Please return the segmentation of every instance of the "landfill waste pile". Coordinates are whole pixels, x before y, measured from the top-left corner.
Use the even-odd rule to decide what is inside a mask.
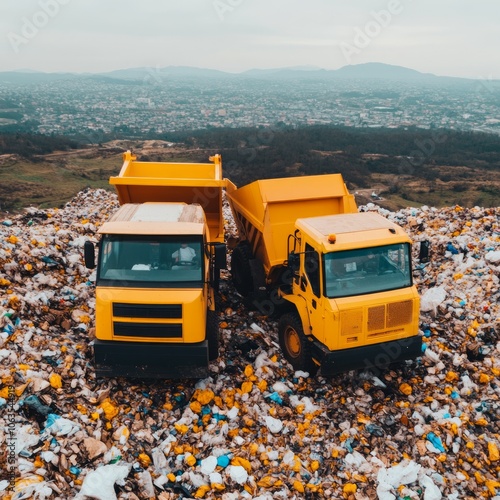
[[[160,380],[96,379],[92,364],[94,283],[83,263],[83,244],[86,239],[96,240],[96,229],[118,206],[115,195],[103,190],[84,190],[61,209],[31,209],[0,221],[0,497],[7,499],[177,499],[181,498],[258,499],[344,498],[349,499],[500,499],[500,283],[500,208],[410,208],[391,213],[371,204],[360,209],[375,210],[404,227],[414,239],[414,275],[422,299],[421,332],[424,341],[422,358],[386,370],[351,372],[330,378],[294,371],[279,352],[276,318],[245,303],[232,287],[228,271],[222,278],[219,319],[222,334],[220,356],[210,367],[210,377],[203,380]],[[226,206],[227,234],[235,236],[235,228]]]

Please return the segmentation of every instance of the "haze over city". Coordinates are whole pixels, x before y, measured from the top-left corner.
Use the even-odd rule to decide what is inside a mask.
[[[108,2],[68,0],[4,0],[0,5],[0,55],[2,71],[31,70],[50,72],[104,72],[123,68],[140,67],[190,66],[236,72],[257,68],[305,67],[337,69],[346,65],[374,61],[408,67],[425,73],[479,79],[500,79],[497,51],[500,39],[497,21],[500,16],[500,3],[495,0],[484,0],[477,4],[466,0],[433,2],[429,0],[360,0],[352,3],[324,0],[276,0],[272,2],[261,0],[194,0],[187,2],[166,2],[158,0]]]

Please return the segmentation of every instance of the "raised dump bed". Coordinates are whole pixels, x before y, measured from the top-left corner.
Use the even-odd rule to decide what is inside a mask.
[[[287,259],[287,244],[288,236],[294,233],[296,221],[300,218],[358,212],[354,197],[348,191],[341,174],[327,174],[322,175],[259,180],[240,188],[228,181],[227,191],[228,199],[235,218],[241,241],[249,244],[253,256],[261,261],[267,278],[271,276],[275,267],[281,267]]]
[[[136,161],[136,157],[128,150],[123,156],[124,163],[118,176],[111,177],[109,183],[115,186],[120,204],[154,202],[197,203],[202,207],[205,213],[210,233],[210,240],[216,242],[224,242],[224,231],[222,211],[222,192],[227,182],[222,176],[222,168],[220,154],[209,158],[211,163],[142,162]]]

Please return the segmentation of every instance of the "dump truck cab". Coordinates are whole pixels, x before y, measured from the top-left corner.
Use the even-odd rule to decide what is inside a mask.
[[[281,294],[290,305],[289,313],[282,318],[280,328],[281,342],[290,358],[301,357],[301,349],[309,352],[305,368],[314,369],[314,365],[321,365],[323,373],[335,373],[357,368],[374,368],[416,357],[421,353],[421,340],[416,331],[419,312],[419,298],[412,280],[411,261],[411,242],[403,230],[380,215],[372,213],[352,213],[301,219],[297,220],[295,233],[289,241],[291,245],[289,262],[293,262],[291,291],[282,285]],[[302,332],[294,329],[293,315],[299,315]]]
[[[208,375],[209,361],[217,358],[219,329],[215,308],[215,295],[217,291],[220,269],[225,268],[225,251],[222,212],[222,189],[224,182],[221,176],[219,157],[209,164],[189,164],[136,162],[131,153],[126,153],[120,175],[109,180],[116,185],[121,206],[99,229],[98,257],[96,275],[96,310],[94,352],[96,376],[119,376],[149,378],[199,378]],[[88,241],[85,249],[86,267],[95,267],[94,245]]]

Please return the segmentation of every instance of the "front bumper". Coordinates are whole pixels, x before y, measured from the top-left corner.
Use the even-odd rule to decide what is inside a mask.
[[[388,342],[381,343],[337,351],[329,351],[322,344],[314,343],[315,349],[314,357],[320,361],[321,365],[321,375],[328,376],[357,369],[370,370],[376,372],[387,367],[392,364],[399,363],[406,360],[414,359],[422,355],[422,337],[418,335],[410,337]]]
[[[187,378],[203,378],[207,376],[209,363],[208,352],[208,341],[193,344],[140,342],[104,341],[96,339],[94,343],[94,350],[95,372],[97,377],[153,378],[157,379],[166,378],[178,379]]]

